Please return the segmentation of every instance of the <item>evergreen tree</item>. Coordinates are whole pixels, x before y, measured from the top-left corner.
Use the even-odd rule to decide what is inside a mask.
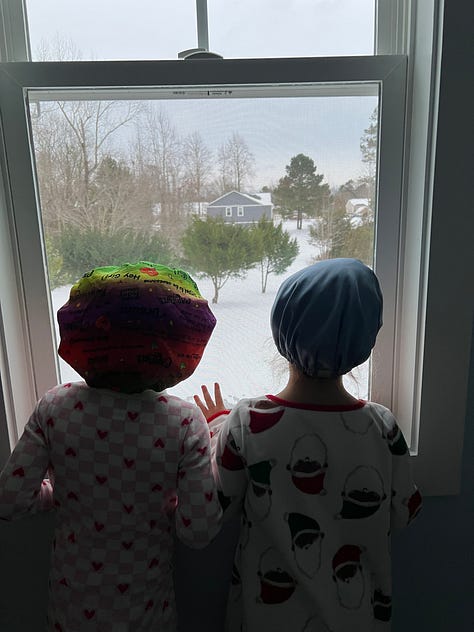
[[[323,183],[324,175],[316,173],[316,165],[311,158],[303,154],[299,154],[291,158],[290,164],[286,166],[286,175],[282,177],[273,192],[273,198],[275,205],[282,216],[287,217],[297,212],[297,228],[301,230],[303,213],[307,216],[313,217],[319,214],[324,205],[324,201],[328,198],[330,192],[328,184]]]
[[[265,294],[269,274],[273,273],[277,275],[281,274],[286,271],[293,262],[297,255],[299,250],[296,239],[291,239],[289,233],[282,228],[282,223],[274,226],[274,222],[263,217],[252,227],[252,232],[257,260],[257,264],[260,268],[261,274],[261,291]]]
[[[212,218],[208,217],[204,220],[195,217],[184,233],[182,241],[185,264],[199,276],[206,276],[210,278],[214,287],[214,295],[211,303],[217,303],[220,291],[230,277],[244,277],[247,271],[254,266],[256,260],[251,232],[248,228],[235,224],[225,223],[222,218]]]

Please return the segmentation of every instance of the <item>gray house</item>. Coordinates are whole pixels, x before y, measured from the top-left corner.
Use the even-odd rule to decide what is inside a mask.
[[[271,201],[270,193],[261,193],[253,195],[244,194],[236,191],[231,191],[218,198],[209,204],[207,208],[207,215],[210,217],[222,217],[225,222],[232,223],[251,223],[258,222],[264,215],[271,221],[273,213],[273,205]]]

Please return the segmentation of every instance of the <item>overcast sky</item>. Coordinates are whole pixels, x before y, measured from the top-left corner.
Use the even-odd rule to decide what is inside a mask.
[[[377,102],[374,97],[330,99],[274,99],[262,101],[177,102],[164,104],[181,136],[198,129],[211,148],[215,148],[234,131],[239,132],[246,140],[256,159],[257,167],[256,187],[277,181],[292,156],[301,152],[311,156],[330,185],[341,184],[349,178],[362,175],[359,146],[360,137]],[[286,56],[316,56],[373,54],[374,0],[208,0],[209,48],[227,58]],[[197,46],[195,19],[196,5],[194,0],[26,0],[33,60],[44,42],[51,44],[59,37],[76,45],[82,59],[177,59],[177,52]]]

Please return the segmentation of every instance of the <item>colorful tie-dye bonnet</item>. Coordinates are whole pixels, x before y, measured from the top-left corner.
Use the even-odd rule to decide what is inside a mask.
[[[174,385],[190,376],[198,365],[216,323],[215,318],[193,279],[184,271],[149,262],[95,268],[84,275],[71,289],[68,302],[57,313],[60,335],[59,355],[92,387],[112,389],[130,393],[150,389],[161,391]]]
[[[271,311],[271,325],[273,337],[279,352],[306,375],[313,377],[332,377],[345,374],[368,358],[375,343],[377,334],[382,324],[383,298],[377,278],[371,269],[357,259],[340,258],[321,261],[297,272],[284,281],[278,291]]]

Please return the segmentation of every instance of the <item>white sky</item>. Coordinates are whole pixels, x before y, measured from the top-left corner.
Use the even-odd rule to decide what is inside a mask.
[[[235,131],[244,137],[256,159],[255,187],[277,182],[284,174],[284,167],[296,153],[304,153],[310,156],[331,186],[362,175],[359,145],[360,138],[377,103],[375,98],[363,98],[268,100],[264,102],[238,100],[222,102],[184,101],[164,104],[181,137],[198,129],[211,149],[215,149]],[[209,48],[227,58],[234,57],[307,56],[373,54],[374,0],[208,0]],[[194,0],[27,0],[31,47],[34,59],[42,41],[52,43],[58,38],[73,42],[84,59],[176,59],[179,51],[197,46],[195,19],[196,4]]]
[[[208,0],[209,43],[210,49],[226,57],[308,56],[357,55],[373,53],[375,0]],[[154,59],[165,58],[176,59],[179,51],[197,46],[197,39],[195,22],[196,0],[88,0],[26,0],[33,55],[41,38],[51,40],[57,32],[64,38],[72,40],[82,51],[84,58],[103,59]]]

